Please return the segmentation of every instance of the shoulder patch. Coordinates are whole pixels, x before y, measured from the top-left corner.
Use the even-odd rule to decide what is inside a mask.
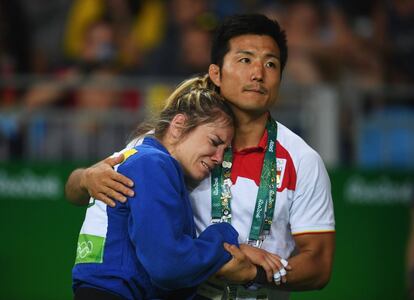
[[[124,162],[131,156],[137,153],[139,151],[135,149],[130,149],[126,150],[124,153],[123,151],[124,158],[123,162]]]

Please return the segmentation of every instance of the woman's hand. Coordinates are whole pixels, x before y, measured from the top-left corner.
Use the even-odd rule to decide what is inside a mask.
[[[257,270],[256,267],[248,258],[237,246],[224,243],[224,247],[233,257],[230,261],[223,266],[215,275],[216,276],[224,279],[232,283],[236,283],[240,284],[249,282],[255,278]]]

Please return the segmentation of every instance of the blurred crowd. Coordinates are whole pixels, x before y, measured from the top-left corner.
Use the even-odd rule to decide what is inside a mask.
[[[259,12],[278,20],[288,34],[289,58],[283,81],[306,86],[310,85],[327,84],[335,86],[351,86],[367,90],[405,91],[414,81],[414,1],[404,0],[369,0],[365,1],[347,0],[324,0],[318,1],[296,0],[58,0],[0,0],[0,111],[18,107],[28,111],[44,108],[64,107],[103,110],[115,107],[138,110],[149,93],[136,88],[128,79],[140,77],[151,78],[169,77],[182,78],[208,70],[211,37],[216,24],[229,14]],[[366,100],[366,107],[400,104],[413,106],[413,91],[401,93],[375,95],[375,101]],[[154,82],[152,93],[161,98],[167,93]],[[349,124],[344,108],[343,123]]]
[[[260,12],[277,19],[287,31],[289,50],[289,62],[286,73],[290,80],[303,84],[351,80],[362,86],[413,83],[414,77],[414,2],[405,0],[361,1],[345,1],[337,0],[311,1],[301,0],[285,1],[247,0],[243,1],[173,0],[61,0],[52,2],[44,0],[1,0],[0,21],[0,70],[2,78],[21,74],[50,75],[62,81],[63,88],[69,86],[81,77],[87,82],[92,79],[105,86],[117,75],[187,76],[208,70],[211,35],[216,23],[230,13]],[[13,105],[17,100],[30,107],[62,103],[61,89],[30,89],[23,94],[2,88],[1,105]],[[88,88],[64,100],[65,105],[93,106],[126,105],[133,106],[131,96],[107,93],[94,95]],[[95,98],[105,98],[97,102]]]

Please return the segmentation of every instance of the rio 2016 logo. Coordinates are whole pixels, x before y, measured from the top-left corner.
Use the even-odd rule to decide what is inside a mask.
[[[93,245],[92,241],[84,241],[80,243],[78,242],[77,252],[77,256],[82,259],[86,257],[91,253],[92,253],[93,249]]]

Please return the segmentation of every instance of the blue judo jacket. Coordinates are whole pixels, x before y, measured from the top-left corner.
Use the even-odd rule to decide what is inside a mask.
[[[92,287],[105,290],[128,299],[191,299],[194,295],[197,286],[219,270],[227,262],[231,259],[231,255],[222,247],[224,242],[237,245],[238,234],[230,224],[222,223],[211,225],[196,238],[194,219],[182,169],[179,164],[155,138],[147,137],[142,144],[134,148],[125,161],[116,170],[134,181],[135,196],[129,198],[126,203],[118,203],[114,209],[98,201],[88,209],[79,239],[76,263],[73,269],[73,288],[84,287]],[[103,226],[107,224],[106,232],[97,226]],[[97,233],[93,234],[93,228],[97,228]]]

